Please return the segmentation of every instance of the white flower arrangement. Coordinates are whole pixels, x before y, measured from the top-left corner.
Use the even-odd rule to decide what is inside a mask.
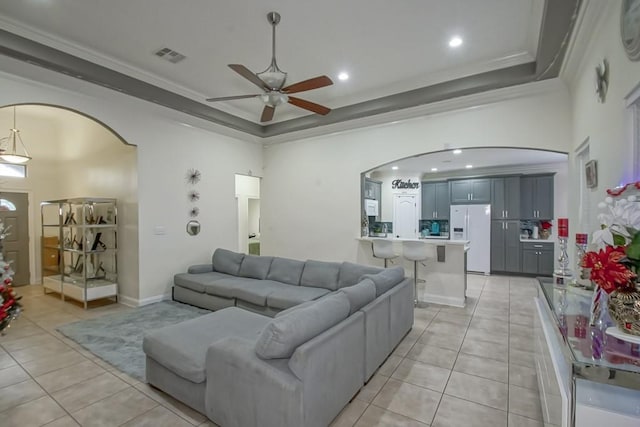
[[[602,213],[598,215],[601,225],[601,229],[594,232],[592,238],[593,243],[600,249],[610,246],[625,246],[629,244],[640,229],[640,202],[635,194],[615,201],[612,197],[608,197],[598,205],[599,208],[608,210],[608,213]]]

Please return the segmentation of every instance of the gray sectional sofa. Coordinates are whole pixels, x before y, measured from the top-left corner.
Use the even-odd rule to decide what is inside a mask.
[[[211,265],[190,267],[188,273],[176,274],[174,282],[174,299],[218,311],[184,322],[150,332],[144,339],[147,381],[200,412],[222,427],[277,426],[327,426],[391,353],[413,324],[413,286],[401,267],[385,269],[349,263],[303,262],[284,258],[251,256],[218,249],[214,254]]]

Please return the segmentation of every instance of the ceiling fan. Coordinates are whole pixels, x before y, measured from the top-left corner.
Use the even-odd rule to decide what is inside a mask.
[[[269,12],[267,16],[268,21],[272,26],[272,57],[270,66],[264,71],[259,73],[254,73],[241,64],[228,64],[230,68],[263,90],[263,93],[257,94],[219,97],[205,99],[209,102],[251,98],[260,98],[264,105],[260,121],[267,122],[273,119],[276,106],[288,103],[320,115],[327,115],[331,110],[324,106],[300,98],[289,96],[292,94],[328,86],[333,84],[332,80],[325,75],[316,77],[286,86],[285,85],[287,74],[278,68],[275,56],[276,48],[275,35],[276,27],[282,17],[276,12]]]

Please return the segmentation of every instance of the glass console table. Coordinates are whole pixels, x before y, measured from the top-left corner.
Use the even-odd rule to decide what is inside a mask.
[[[535,301],[537,310],[534,323],[537,374],[544,421],[550,425],[583,427],[610,425],[618,427],[629,426],[640,426],[640,345],[620,340],[589,326],[592,291],[569,287],[563,290],[554,287],[551,278],[539,278],[538,296]]]

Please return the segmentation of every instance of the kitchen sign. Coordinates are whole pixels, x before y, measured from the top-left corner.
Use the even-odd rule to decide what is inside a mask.
[[[418,189],[419,187],[419,182],[411,182],[411,180],[404,181],[400,179],[397,179],[392,181],[392,189]]]

